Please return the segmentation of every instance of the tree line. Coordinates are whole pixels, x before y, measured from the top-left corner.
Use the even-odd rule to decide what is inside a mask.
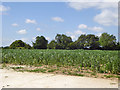
[[[37,36],[35,42],[32,42],[32,46],[31,46],[28,44],[27,44],[21,40],[17,40],[13,42],[10,46],[6,47],[1,47],[6,49],[10,48],[8,49],[66,49],[70,50],[77,49],[83,49],[98,50],[120,50],[120,42],[118,42],[116,41],[116,37],[113,35],[111,35],[107,33],[102,33],[102,35],[100,37],[96,36],[93,34],[87,34],[89,35],[84,34],[80,35],[76,41],[72,41],[72,38],[68,36],[67,36],[64,34],[58,34],[56,35],[54,40],[52,40],[49,44],[48,41],[44,36]]]

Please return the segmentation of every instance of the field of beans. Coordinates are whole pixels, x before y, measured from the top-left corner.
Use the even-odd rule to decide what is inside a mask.
[[[120,66],[119,68],[120,59],[118,59],[118,51],[111,51],[93,50],[40,50],[30,49],[32,50],[24,49],[25,50],[19,49],[3,49],[2,52],[2,59],[1,63],[11,64],[22,65],[30,65],[34,66],[45,65],[56,65],[58,67],[62,67],[71,66],[80,67],[80,69],[89,69],[96,72],[105,73],[109,73],[116,74],[120,73]]]

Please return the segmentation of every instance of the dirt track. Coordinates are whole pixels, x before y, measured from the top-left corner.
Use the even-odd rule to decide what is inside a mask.
[[[118,88],[118,81],[116,80],[112,80],[96,78],[83,77],[77,76],[72,76],[62,75],[58,75],[42,73],[35,73],[23,72],[25,73],[20,72],[16,72],[12,70],[0,69],[0,73],[2,73],[1,79],[2,77],[2,82],[0,81],[1,84],[0,85],[3,85],[0,87],[9,88]]]

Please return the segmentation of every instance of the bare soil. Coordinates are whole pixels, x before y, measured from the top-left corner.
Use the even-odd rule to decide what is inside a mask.
[[[1,72],[0,76],[2,79],[1,81],[0,79],[0,84],[1,88],[118,88],[118,80],[116,79],[109,79],[101,78],[85,77],[78,76],[62,75],[58,74],[42,73],[24,72],[18,72],[11,69],[7,70],[9,69],[0,69],[0,74]]]

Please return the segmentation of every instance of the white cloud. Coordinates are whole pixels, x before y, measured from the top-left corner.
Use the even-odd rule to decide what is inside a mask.
[[[100,32],[104,30],[102,27],[98,27],[96,26],[92,27],[88,27],[88,26],[84,24],[81,24],[77,27],[80,29],[84,29],[91,30],[95,32]],[[74,32],[78,33],[82,34],[80,33],[84,34],[82,31],[78,30]],[[66,32],[69,34],[71,32]]]
[[[79,35],[84,34],[86,33],[81,31],[82,30],[78,30],[74,32],[75,35]]]
[[[101,27],[97,27],[97,26],[92,27],[88,27],[88,26],[84,24],[81,24],[77,27],[79,28],[83,29],[82,28],[84,29],[85,27],[88,31],[89,30],[96,32],[100,32],[96,35],[99,36],[100,36],[102,31],[105,30]],[[87,33],[80,30],[76,30],[73,32],[66,32],[66,35],[68,35],[74,40],[76,40],[80,35],[85,34]]]
[[[83,24],[81,24],[77,27],[80,29],[86,29],[87,27],[87,25]]]
[[[0,5],[0,12],[7,11],[11,8],[9,7],[7,7],[3,5]]]
[[[106,2],[106,0],[101,0],[103,1],[97,0],[95,1],[97,2],[86,2],[84,1],[83,3],[83,0],[79,0],[82,2],[70,2],[68,3],[69,7],[76,9],[74,10],[79,10],[91,8],[95,8],[101,11],[99,12],[101,13],[97,14],[94,18],[94,21],[100,24],[105,26],[116,25],[119,23],[117,22],[118,16],[118,2]]]
[[[13,23],[13,24],[11,25],[15,27],[19,25],[17,23]]]
[[[106,9],[117,8],[118,6],[116,2],[112,3],[114,2],[99,2],[101,1],[95,2],[88,2],[90,1],[86,2],[85,1],[83,2],[69,2],[68,5],[72,8],[77,9],[75,10],[80,10],[90,8],[104,9]]]
[[[66,0],[69,2],[119,2],[119,0],[91,0],[93,1],[87,0]]]
[[[80,31],[82,30],[77,30],[73,32],[66,32],[66,34],[70,36],[73,40],[76,40],[81,34],[85,34],[87,33]]]
[[[94,21],[96,21],[96,22],[105,26],[116,25],[118,24],[118,14],[116,10],[115,11],[111,11],[106,9],[107,10],[104,10],[99,14],[94,17]]]
[[[50,38],[50,37],[46,37],[46,38],[49,42]]]
[[[96,4],[99,5],[95,7],[98,9],[102,9],[100,10],[109,9],[117,9],[118,7],[118,3],[114,2],[102,2],[104,3],[100,3]]]
[[[67,4],[72,8],[77,9],[75,10],[80,10],[92,7],[94,7],[98,4],[94,2],[94,3],[81,2],[71,2]]]
[[[88,30],[93,30],[91,31],[99,32],[103,31],[103,28],[101,27],[95,27],[97,26],[88,28]]]
[[[57,22],[65,22],[63,21],[65,20],[60,17],[54,17],[51,19]]]
[[[74,35],[69,36],[73,39],[71,40],[76,40],[78,38]]]
[[[23,29],[16,32],[19,34],[26,34],[27,33],[26,29]]]
[[[41,29],[40,28],[36,28],[37,31],[41,31]]]
[[[37,23],[36,20],[27,19],[26,18],[25,23],[29,23],[36,24]]]

